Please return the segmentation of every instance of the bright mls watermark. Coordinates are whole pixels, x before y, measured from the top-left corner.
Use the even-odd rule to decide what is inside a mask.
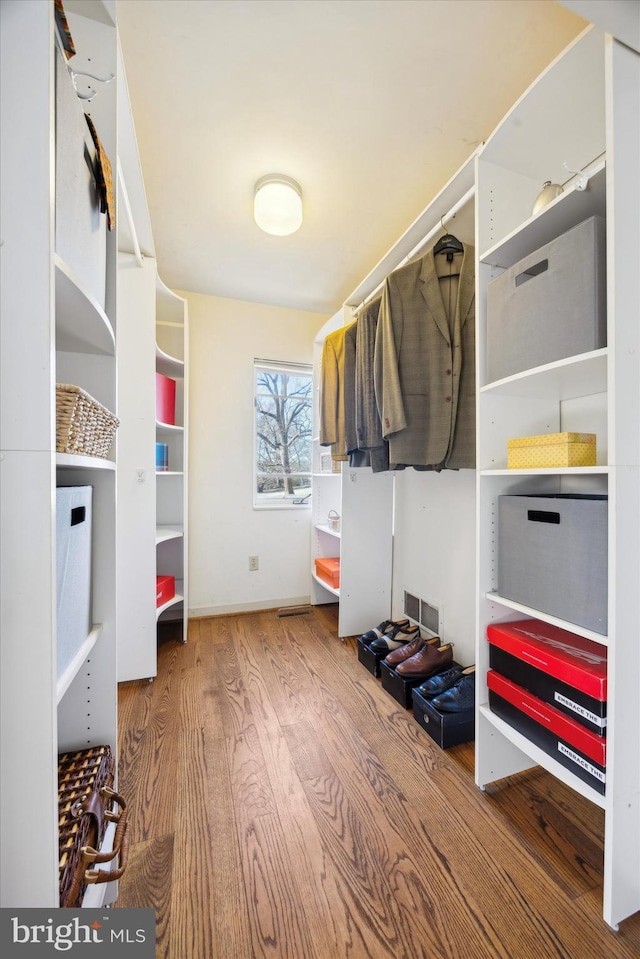
[[[11,957],[42,957],[66,954],[78,959],[97,957],[134,957],[138,959],[155,959],[155,909],[20,909],[2,908],[0,912],[0,952]]]

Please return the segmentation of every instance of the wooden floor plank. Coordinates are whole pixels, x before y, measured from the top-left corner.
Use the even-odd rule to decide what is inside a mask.
[[[215,927],[214,920],[216,905],[211,836],[209,831],[208,778],[203,731],[191,730],[180,734],[180,747],[178,753],[178,767],[180,771],[176,800],[170,933],[170,955],[189,957],[219,955],[215,945]]]
[[[171,912],[173,853],[173,834],[156,839],[134,844],[131,850],[126,871],[126,894],[119,897],[116,907],[145,908],[152,906],[156,909],[156,944],[155,955],[156,959],[168,959],[172,955],[169,938],[169,932]]]

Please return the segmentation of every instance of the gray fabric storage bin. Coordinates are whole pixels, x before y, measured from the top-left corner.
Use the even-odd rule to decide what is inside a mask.
[[[608,516],[608,497],[603,495],[582,495],[558,494],[537,496],[505,495],[499,497],[498,564],[498,593],[502,596],[540,611],[602,634],[607,634]]]
[[[57,675],[59,679],[87,638],[91,628],[91,552],[92,530],[92,486],[76,486],[56,488],[56,557],[57,609]]]
[[[95,179],[96,161],[96,149],[84,115],[82,101],[78,98],[66,65],[60,52],[56,49],[56,192],[55,251],[71,269],[86,290],[104,310],[105,304],[106,274],[106,216],[100,212],[100,199]]]
[[[539,366],[606,346],[606,252],[605,221],[603,217],[592,216],[523,259],[490,282],[487,288],[487,383]]]

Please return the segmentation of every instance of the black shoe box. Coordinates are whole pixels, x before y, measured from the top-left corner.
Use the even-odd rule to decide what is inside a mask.
[[[606,766],[596,762],[581,751],[567,743],[551,730],[546,729],[539,723],[527,716],[513,704],[489,689],[489,704],[491,711],[529,739],[577,777],[591,786],[600,794],[605,794],[606,774]]]
[[[442,749],[475,740],[475,708],[448,713],[440,712],[432,706],[431,702],[420,694],[417,689],[413,689],[412,693],[414,717],[419,724]]]
[[[566,715],[495,671],[489,669],[487,676],[490,710],[566,768],[601,794],[605,794],[606,774],[606,739],[588,729],[578,720]]]
[[[380,678],[381,673],[380,668],[380,664],[389,651],[385,651],[378,653],[372,650],[370,646],[358,640],[358,659],[373,676]]]
[[[412,702],[412,692],[415,686],[423,682],[425,677],[404,677],[382,660],[380,666],[382,685],[385,690],[401,705],[407,709],[411,708]]]

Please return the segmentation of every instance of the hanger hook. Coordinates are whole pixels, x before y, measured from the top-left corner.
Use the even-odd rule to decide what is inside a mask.
[[[569,167],[566,161],[563,161],[563,166],[567,172],[576,176],[575,190],[580,191],[584,191],[587,187],[590,176],[590,174],[586,173],[582,170],[575,170]]]
[[[442,230],[446,233],[447,231],[446,227],[444,223],[444,214],[442,214],[440,218],[440,225]]]

